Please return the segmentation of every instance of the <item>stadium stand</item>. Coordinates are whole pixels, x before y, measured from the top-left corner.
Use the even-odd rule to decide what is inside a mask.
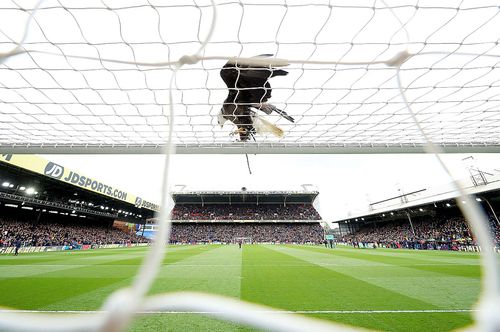
[[[15,241],[20,241],[23,246],[58,246],[73,245],[71,246],[90,245],[121,244],[136,243],[148,243],[147,239],[137,235],[124,232],[115,228],[107,227],[98,223],[71,223],[67,222],[63,223],[49,222],[37,223],[33,221],[20,221],[2,218],[0,221],[0,247],[9,247],[14,246]]]
[[[148,243],[149,239],[136,234],[134,225],[146,223],[146,219],[155,215],[151,205],[138,197],[67,168],[37,156],[21,155],[0,155],[0,253],[10,253],[16,245],[20,245],[21,251],[38,251],[87,248],[97,246],[122,246]]]
[[[345,234],[341,237],[341,241],[350,245],[357,247],[377,247],[410,249],[429,250],[460,250],[475,251],[479,250],[473,234],[469,226],[464,217],[451,207],[451,203],[447,203],[449,210],[445,212],[437,206],[427,212],[428,215],[415,216],[411,219],[411,223],[400,214],[393,217],[386,221],[380,220],[361,224],[358,229],[353,230],[350,234]],[[497,247],[500,247],[500,226],[495,218],[492,214],[487,212],[489,222],[489,226],[493,234]]]
[[[457,201],[457,194],[448,183],[434,188],[430,187],[408,192],[398,191],[398,195],[369,203],[369,211],[351,215],[347,218],[331,221],[339,225],[334,234],[339,241],[356,247],[367,248],[380,247],[414,249],[449,250],[480,251],[481,247],[458,206],[468,204],[463,198]],[[470,177],[461,180],[467,193],[481,208],[493,236],[493,244],[500,253],[500,176],[469,168]]]
[[[322,243],[323,239],[323,227],[318,223],[284,223],[280,224],[260,223],[242,223],[238,224],[228,223],[195,223],[191,224],[183,223],[175,223],[172,228],[171,239],[171,243],[179,244],[184,243],[230,243],[239,238],[247,238],[253,243],[291,243],[302,244],[306,243],[317,244]]]
[[[312,204],[319,193],[315,191],[293,192],[289,191],[257,192],[243,190],[230,192],[175,192],[171,194],[175,204],[172,213],[172,223],[171,243],[230,243],[239,238],[244,238],[253,243],[322,243],[324,238],[324,230],[320,223],[321,217]]]
[[[202,206],[194,204],[187,204],[183,205],[176,205],[172,211],[172,219],[177,220],[321,220],[319,213],[315,210],[313,206],[308,204],[297,204],[284,206],[279,204],[275,204],[257,205],[253,204],[231,205],[219,204]]]

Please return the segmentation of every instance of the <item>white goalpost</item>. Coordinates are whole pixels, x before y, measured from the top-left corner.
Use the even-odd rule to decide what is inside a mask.
[[[216,1],[196,0],[192,2],[139,0],[121,1],[13,0],[0,5],[0,152],[5,153],[164,153],[166,160],[158,234],[132,285],[111,295],[98,313],[90,317],[18,313],[14,310],[0,312],[0,329],[16,331],[115,331],[124,330],[135,314],[146,311],[200,310],[216,317],[260,328],[279,331],[346,330],[345,326],[279,312],[269,308],[207,294],[175,293],[150,297],[146,296],[162,261],[170,228],[167,208],[169,159],[173,153],[431,153],[454,182],[459,196],[457,203],[471,226],[481,248],[483,275],[482,290],[475,314],[475,325],[479,330],[494,331],[500,329],[500,269],[486,218],[475,200],[468,195],[440,157],[443,152],[500,152],[500,86],[499,5],[492,0],[448,1],[443,4],[425,1],[354,1],[298,0],[288,1],[228,0]],[[267,116],[267,120],[284,129],[283,138],[257,134],[254,141],[241,142],[229,134],[235,129],[229,124],[219,125],[217,117],[228,92],[218,73],[229,58],[249,66],[283,66],[289,76],[273,78],[271,102],[295,118],[295,122],[288,122],[276,114]],[[274,54],[267,58],[253,58],[260,54]]]

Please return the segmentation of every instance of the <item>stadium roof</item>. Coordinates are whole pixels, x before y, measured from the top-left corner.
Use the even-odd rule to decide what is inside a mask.
[[[438,192],[435,189],[432,193],[430,189],[424,189],[416,192],[398,196],[379,202],[387,205],[368,212],[359,213],[345,218],[335,220],[332,222],[352,222],[363,223],[368,221],[372,221],[385,218],[387,220],[397,212],[408,211],[419,214],[425,213],[426,208],[432,206],[433,209],[439,204],[448,207],[454,206],[453,202],[459,195],[457,191],[450,189]],[[464,186],[467,193],[471,195],[475,195],[478,201],[486,200],[494,206],[500,204],[500,180],[499,178],[482,185],[470,185]]]
[[[84,175],[79,172],[54,163],[38,156],[30,155],[19,155],[1,154],[0,159],[0,201],[7,203],[28,203],[36,207],[44,206],[64,210],[68,210],[95,216],[125,220],[142,223],[153,216],[157,206],[125,191],[106,184],[100,181]]]
[[[277,204],[312,204],[320,192],[314,191],[251,191],[241,190],[239,191],[206,191],[172,192],[172,198],[176,204],[198,204],[202,205],[207,204]]]

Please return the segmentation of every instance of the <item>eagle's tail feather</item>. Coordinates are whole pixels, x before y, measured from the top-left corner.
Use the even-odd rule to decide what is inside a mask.
[[[257,133],[261,134],[264,133],[271,133],[276,136],[280,138],[284,136],[284,131],[280,128],[276,126],[268,121],[257,115],[256,114],[253,118],[253,125]]]

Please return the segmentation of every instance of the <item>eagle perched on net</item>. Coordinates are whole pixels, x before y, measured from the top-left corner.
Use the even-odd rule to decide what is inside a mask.
[[[227,86],[228,90],[228,95],[224,103],[218,116],[218,123],[222,126],[228,120],[237,126],[237,130],[232,134],[238,134],[241,141],[246,141],[254,137],[254,133],[271,133],[281,138],[284,134],[283,130],[259,116],[257,110],[263,111],[264,113],[269,114],[276,112],[286,119],[293,123],[294,119],[285,112],[279,109],[275,106],[266,102],[271,98],[272,89],[268,79],[277,76],[284,76],[289,73],[284,70],[274,68],[270,66],[241,63],[234,60],[229,60],[223,67],[220,72],[221,77]],[[257,55],[257,58],[268,57],[273,56],[270,54]]]

